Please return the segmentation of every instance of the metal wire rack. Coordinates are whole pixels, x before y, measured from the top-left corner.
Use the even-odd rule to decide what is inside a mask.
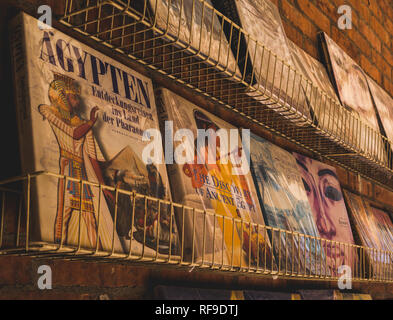
[[[330,281],[339,279],[332,256],[351,257],[352,281],[393,282],[393,253],[350,244],[337,242],[226,217],[167,201],[103,185],[46,172],[38,172],[0,182],[1,218],[0,223],[0,255],[26,255],[38,257],[103,261],[140,262],[263,276]],[[214,9],[208,2],[200,0],[141,0],[137,1],[125,0],[65,0],[65,12],[60,22],[88,37],[198,93],[302,147],[393,189],[390,141],[318,89],[308,80],[233,22]],[[52,215],[38,205],[37,187],[42,179],[51,179],[54,183],[76,181],[81,189],[86,185],[99,190],[98,207],[96,211],[95,241],[86,242],[83,238],[83,214],[79,209],[76,241],[68,240],[62,225],[60,238],[55,240],[52,232],[48,237],[39,226],[44,214]],[[223,249],[217,254],[196,256],[194,250],[197,241],[205,249],[209,244],[207,239],[212,239],[212,248],[224,246],[223,237],[204,227],[200,231],[194,222],[191,232],[185,232],[184,215],[192,215],[192,221],[213,219],[218,224],[231,226],[232,233],[238,228],[249,236],[241,239],[241,248],[246,248],[247,264],[235,263],[234,256],[238,254],[232,249],[225,258]],[[102,190],[110,192],[116,200],[112,217],[114,226],[108,231],[111,246],[103,248],[101,242]],[[122,250],[114,245],[119,226],[118,215],[118,197],[128,197],[129,228],[136,231],[124,239]],[[166,208],[169,229],[163,230],[159,221],[162,208]],[[152,220],[148,209],[151,205],[158,208],[158,217]],[[242,39],[247,39],[247,44],[244,56],[241,50]],[[247,61],[253,55],[254,66],[251,70]],[[175,2],[177,11],[164,6]],[[141,203],[144,210],[136,211],[137,203]],[[165,243],[159,235],[167,232]]]
[[[95,0],[65,0],[65,12],[60,22],[103,45],[205,96],[253,122],[315,154],[330,160],[345,168],[368,178],[393,190],[392,150],[391,142],[378,131],[370,127],[354,113],[346,109],[330,96],[319,89],[286,62],[282,60],[235,23],[213,8],[208,0],[109,0],[105,1]]]
[[[38,172],[0,182],[1,217],[0,234],[0,255],[24,255],[54,259],[77,259],[92,261],[108,261],[152,263],[158,265],[171,265],[177,267],[203,269],[259,276],[273,276],[295,279],[309,279],[327,281],[338,280],[339,275],[336,270],[336,257],[345,258],[352,274],[352,281],[393,282],[393,253],[346,243],[342,243],[251,223],[231,217],[226,217],[167,201],[95,183],[48,172]],[[55,187],[45,191],[45,199],[39,197],[36,189],[48,179],[56,184],[74,181],[82,191],[85,185],[100,190],[98,202],[98,207],[95,211],[95,241],[86,242],[83,236],[86,227],[83,223],[83,213],[80,207],[77,213],[77,240],[70,240],[65,229],[64,209],[62,212],[62,231],[58,240],[54,241],[53,228],[49,221],[56,215],[56,208],[50,208],[48,198],[57,199],[58,191]],[[214,219],[215,223],[228,226],[232,233],[240,227],[243,235],[241,247],[248,263],[235,263],[236,252],[225,244],[223,238],[216,231],[205,226],[209,217]],[[112,214],[113,228],[104,230],[101,226],[104,212],[105,190],[111,193],[117,200]],[[120,249],[116,247],[115,240],[121,226],[119,210],[127,211],[129,228],[134,231],[124,242]],[[227,248],[214,255],[204,255],[208,250],[208,239],[212,240],[212,248]],[[175,223],[168,228],[154,221],[161,221],[160,216],[166,212],[167,221]],[[110,235],[111,245],[104,248],[100,245],[105,233]],[[185,228],[185,215],[191,215],[194,222],[191,227]],[[202,244],[204,251],[197,257],[195,253],[196,243]],[[127,208],[119,205],[121,196],[129,199]],[[149,208],[154,207],[159,209],[154,219]],[[205,222],[203,228],[198,221],[197,215]],[[145,209],[138,212],[138,202]],[[269,237],[270,241],[260,241]],[[168,237],[161,237],[165,232]]]

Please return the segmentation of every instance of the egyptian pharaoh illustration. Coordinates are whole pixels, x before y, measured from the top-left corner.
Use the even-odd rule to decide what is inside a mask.
[[[60,152],[59,165],[59,173],[76,179],[89,180],[88,173],[93,174],[98,182],[104,183],[99,162],[105,161],[93,133],[92,129],[97,119],[98,107],[94,107],[90,113],[90,119],[86,121],[80,117],[81,100],[80,96],[81,90],[79,86],[73,79],[55,72],[54,79],[49,87],[49,99],[52,105],[39,105],[39,111],[49,123],[57,140]],[[79,230],[83,238],[84,229],[88,238],[80,241],[92,247],[96,245],[97,237],[97,213],[94,208],[92,188],[84,183],[82,190],[80,183],[75,181],[65,181],[61,179],[58,184],[58,203],[55,223],[54,238],[57,243],[63,238],[66,244],[74,244],[78,243]],[[111,235],[102,233],[99,238],[99,245],[103,248],[109,248],[111,243]],[[80,211],[82,221],[80,231],[78,215]],[[113,196],[106,191],[108,197]]]
[[[83,102],[81,98],[81,89],[76,81],[64,75],[56,73],[49,87],[49,95],[50,105],[40,105],[38,109],[42,116],[49,122],[59,147],[59,174],[76,179],[96,182],[123,190],[162,199],[166,198],[167,193],[161,174],[154,164],[145,164],[131,147],[127,145],[112,159],[108,161],[104,157],[93,131],[97,118],[98,107],[91,108],[89,121],[82,119]],[[157,201],[145,201],[143,197],[135,199],[135,210],[130,196],[121,192],[116,196],[116,192],[103,189],[100,201],[97,188],[84,183],[81,189],[81,182],[61,179],[58,184],[57,207],[54,235],[54,239],[57,244],[63,239],[64,244],[73,245],[81,243],[85,247],[94,247],[98,244],[99,249],[107,250],[112,248],[113,227],[109,225],[100,226],[98,233],[98,202],[100,202],[100,214],[104,212],[116,223],[116,232],[122,242],[124,248],[128,252],[131,238],[161,252],[167,252],[169,243],[175,246],[175,227],[171,225],[169,211],[165,205],[159,206]],[[156,237],[160,238],[158,246]]]
[[[98,107],[91,108],[88,122],[81,117],[83,106],[80,87],[76,81],[64,75],[56,73],[49,87],[49,99],[52,105],[40,105],[38,109],[42,116],[49,122],[59,147],[59,173],[68,177],[88,181],[96,182],[123,190],[162,199],[166,198],[166,190],[160,173],[154,164],[145,164],[130,146],[126,146],[112,159],[108,161],[104,157],[93,131],[97,118]],[[54,232],[54,239],[58,244],[63,238],[63,243],[73,245],[81,243],[84,247],[94,247],[98,244],[100,249],[108,250],[112,248],[112,238],[113,228],[109,225],[101,226],[98,233],[98,201],[94,202],[94,198],[98,199],[97,188],[84,183],[81,189],[81,182],[60,179],[58,184],[57,209]],[[157,201],[150,201],[146,204],[143,197],[136,199],[134,212],[131,196],[120,192],[116,198],[116,192],[103,189],[100,204],[100,213],[105,211],[116,224],[116,232],[127,252],[131,238],[155,249],[167,251],[170,238],[175,246],[175,229],[170,222],[169,210],[164,205],[159,209]],[[161,244],[157,245],[157,236],[158,232]],[[135,223],[130,223],[133,215]]]

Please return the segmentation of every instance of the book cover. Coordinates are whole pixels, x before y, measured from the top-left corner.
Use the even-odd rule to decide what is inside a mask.
[[[172,215],[166,206],[159,207],[157,202],[131,195],[135,193],[170,201],[170,190],[165,165],[142,160],[141,155],[148,142],[142,140],[145,129],[159,128],[152,84],[150,79],[138,73],[55,29],[40,29],[37,20],[23,12],[13,21],[11,38],[13,51],[18,122],[23,174],[42,171],[52,173],[40,175],[31,181],[31,218],[34,231],[31,236],[34,241],[123,253],[154,255],[157,249],[161,253],[167,253],[169,244],[177,245],[177,230],[170,223]],[[103,188],[97,184],[102,184],[127,191],[115,191]]]
[[[251,169],[266,223],[271,227],[289,231],[286,233],[272,232],[272,242],[276,258],[280,263],[282,270],[303,274],[325,274],[325,255],[318,239],[319,235],[300,173],[297,167],[296,158],[290,153],[253,134],[251,138]],[[306,238],[292,233],[294,232],[314,237],[314,239]]]
[[[297,70],[305,77],[302,85],[306,94],[307,100],[315,117],[319,127],[327,133],[327,136],[334,134],[335,139],[339,138],[344,140],[348,144],[352,145],[354,140],[353,133],[354,128],[351,126],[350,115],[356,115],[348,110],[343,108],[328,75],[327,71],[323,64],[311,56],[290,40],[288,39],[289,46],[293,61]]]
[[[325,63],[331,67],[327,68],[332,72],[331,76],[335,81],[339,97],[342,104],[348,109],[354,112],[358,115],[355,119],[357,118],[361,120],[349,125],[354,128],[355,142],[355,146],[357,149],[379,161],[386,163],[387,157],[384,148],[383,140],[376,135],[380,133],[380,128],[367,81],[366,75],[359,65],[325,33],[321,33],[320,39],[323,49]]]
[[[174,201],[184,206],[178,213],[179,229],[183,231],[182,236],[185,242],[185,251],[188,261],[204,265],[237,268],[259,267],[264,268],[271,266],[273,258],[270,252],[270,246],[264,231],[264,222],[251,174],[248,170],[238,166],[237,156],[242,157],[240,133],[229,144],[225,144],[225,134],[228,138],[231,129],[238,133],[236,128],[219,118],[166,89],[158,89],[157,93],[158,109],[161,116],[162,133],[174,137],[173,151],[176,156],[187,156],[182,163],[174,159],[170,165],[167,160],[168,174],[171,182],[172,194]],[[248,164],[246,158],[241,164]]]
[[[355,244],[347,211],[345,204],[343,195],[335,168],[315,160],[296,153],[294,153],[297,163],[298,168],[302,177],[304,186],[313,214],[314,220],[321,238],[325,240],[321,242],[326,254],[327,267],[333,276],[337,276],[340,266],[347,266],[354,268],[357,258],[356,253],[351,246]]]
[[[387,138],[391,141],[393,141],[393,98],[380,86],[372,79],[367,75],[367,80],[376,109],[380,119]]]
[[[388,279],[391,272],[391,266],[393,262],[393,225],[389,215],[386,211],[380,209],[373,206],[367,201],[365,199],[366,206],[371,210],[374,226],[375,224],[375,232],[377,236],[380,251],[378,260],[382,262],[378,266],[378,275],[380,279]]]
[[[294,43],[294,42],[288,39],[290,51],[292,58],[297,70],[303,74],[306,78],[312,82],[315,87],[316,87],[335,101],[339,103],[339,100],[332,84],[327,73],[325,66],[320,62]]]
[[[352,218],[354,222],[354,225],[362,243],[362,245],[368,248],[378,248],[377,242],[378,242],[377,236],[375,233],[376,231],[372,222],[371,213],[367,209],[363,200],[361,196],[357,195],[346,190],[344,190],[344,194],[348,205],[348,208],[351,213]]]
[[[368,206],[371,207],[371,211],[373,216],[373,220],[375,224],[377,232],[381,250],[388,252],[393,254],[393,225],[389,214],[385,211],[375,207],[368,203]],[[393,259],[393,255],[392,257],[389,259]]]
[[[148,0],[149,6],[152,13],[151,18],[154,27],[159,29],[165,36],[175,42],[174,44],[184,48],[191,53],[196,55],[201,59],[206,60],[209,64],[214,65],[218,68],[225,71],[227,76],[237,76],[240,80],[241,74],[239,68],[223,31],[224,23],[216,14],[210,0]]]
[[[388,233],[391,231],[388,225],[382,227],[388,229],[383,231],[376,225],[381,223],[374,220],[378,219],[379,220],[384,218],[379,210],[373,209],[369,203],[360,196],[345,190],[344,193],[352,219],[354,222],[354,226],[361,245],[365,247],[364,253],[368,266],[366,266],[366,270],[370,278],[377,278],[382,277],[388,266],[389,269],[390,265],[386,265],[385,263],[391,260],[391,257],[380,254],[382,252],[378,252],[375,250],[384,250],[386,249],[385,245],[386,235],[385,231],[389,230]],[[387,243],[389,252],[391,249],[391,244]],[[378,217],[374,217],[374,210]],[[384,219],[383,223],[387,222]]]
[[[275,110],[294,123],[301,125],[311,118],[309,110],[301,84],[301,76],[295,73],[295,66],[292,59],[287,39],[278,9],[270,0],[231,0],[227,2],[215,1],[216,6],[242,27],[242,31],[231,41],[233,52],[240,52],[241,62],[241,70],[245,69],[246,79],[252,85],[248,89],[247,94],[262,102],[281,105]]]

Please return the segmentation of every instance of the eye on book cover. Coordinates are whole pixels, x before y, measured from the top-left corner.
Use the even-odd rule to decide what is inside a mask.
[[[152,255],[157,252],[165,254],[171,249],[174,254],[177,243],[176,225],[168,205],[159,206],[158,202],[131,196],[135,193],[166,200],[171,200],[165,164],[158,165],[142,161],[141,154],[147,142],[142,141],[144,129],[158,128],[157,113],[151,80],[72,38],[54,29],[42,30],[38,27],[37,20],[23,13],[14,20],[11,41],[16,88],[16,98],[23,174],[43,171],[61,175],[57,177],[44,175],[32,178],[31,217],[33,228],[32,241],[71,246],[79,245],[83,248],[96,248],[107,251]],[[127,191],[119,192],[98,187],[98,183]],[[80,183],[81,179],[96,184]]]
[[[351,246],[355,244],[342,190],[335,168],[318,161],[293,152],[298,166],[313,215],[320,237],[329,241],[322,241],[322,246],[325,251],[327,266],[334,277],[338,274],[338,268],[345,265],[353,268],[357,262],[357,251]]]

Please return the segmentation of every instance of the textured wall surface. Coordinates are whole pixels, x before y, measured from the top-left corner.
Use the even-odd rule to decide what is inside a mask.
[[[368,74],[388,91],[393,97],[393,1],[389,0],[272,0],[279,8],[286,32],[289,38],[315,58],[319,58],[317,42],[317,32],[324,31],[346,51],[364,70]],[[349,5],[352,9],[352,20],[353,26],[352,30],[339,30],[338,25],[338,20],[340,16],[337,11],[339,7],[344,4]]]
[[[52,260],[45,259],[39,260],[28,257],[0,257],[0,265],[2,269],[0,276],[0,300],[9,299],[21,299],[34,300],[41,299],[50,300],[54,299],[93,300],[154,299],[153,290],[156,285],[185,286],[196,288],[210,288],[228,290],[253,290],[296,293],[298,289],[309,290],[337,290],[337,282],[325,282],[305,280],[294,280],[274,279],[270,277],[255,277],[248,275],[234,276],[229,274],[209,271],[196,271],[182,270],[165,267],[133,265],[124,265],[117,263],[103,263],[68,261],[62,259]],[[393,299],[392,285],[374,283],[353,283],[353,288],[355,292],[371,294],[374,299]],[[52,290],[39,290],[37,284],[40,275],[36,272],[41,265],[51,266],[52,274]]]

